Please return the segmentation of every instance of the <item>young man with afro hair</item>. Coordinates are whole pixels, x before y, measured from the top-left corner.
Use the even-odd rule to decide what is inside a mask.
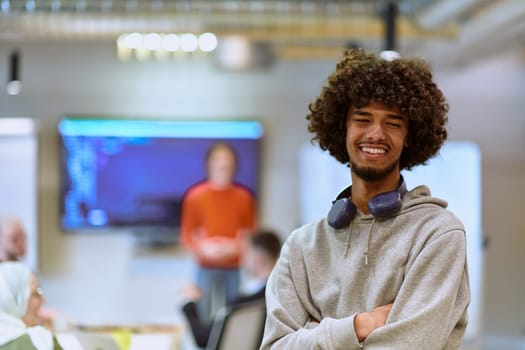
[[[433,81],[431,70],[423,60],[400,58],[391,60],[357,49],[346,52],[317,98],[309,105],[308,128],[316,142],[340,162],[349,166],[352,185],[338,195],[327,217],[297,229],[287,239],[267,285],[267,317],[262,349],[348,349],[379,349],[400,350],[460,349],[465,332],[470,294],[467,268],[465,230],[460,220],[448,210],[446,201],[432,197],[429,187],[421,185],[407,191],[401,172],[427,161],[438,153],[447,136],[446,127],[448,106],[442,92]]]

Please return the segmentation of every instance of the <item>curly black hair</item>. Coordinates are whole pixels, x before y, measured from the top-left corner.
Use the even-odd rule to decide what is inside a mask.
[[[341,163],[347,164],[349,159],[346,147],[346,126],[347,114],[350,107],[360,108],[368,105],[371,99],[388,107],[399,107],[401,113],[409,116],[407,146],[403,151],[400,160],[400,169],[410,169],[414,166],[422,164],[437,154],[447,137],[446,124],[448,120],[448,105],[441,91],[433,81],[430,68],[425,61],[413,58],[400,58],[392,60],[386,60],[374,54],[368,53],[361,49],[349,49],[336,66],[336,69],[329,77],[319,96],[309,106],[309,112],[306,117],[308,121],[308,130],[315,134],[311,142],[317,142],[322,149],[327,151]]]

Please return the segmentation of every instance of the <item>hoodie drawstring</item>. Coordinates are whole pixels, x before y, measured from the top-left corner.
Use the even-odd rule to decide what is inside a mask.
[[[373,227],[375,223],[375,216],[372,222],[368,231],[367,246],[366,250],[364,254],[365,267],[366,266],[368,265],[368,253],[370,246],[371,236],[371,232]]]
[[[367,245],[366,249],[364,253],[364,258],[365,266],[369,265],[368,264],[368,252],[370,247],[371,237],[371,232],[374,226],[375,222],[375,218],[373,218],[372,222],[369,228],[367,236]],[[345,252],[344,256],[346,259],[350,246],[350,238],[352,234],[352,224],[351,222],[348,230],[348,234],[344,243],[345,247]]]
[[[346,245],[344,257],[346,258],[350,247],[350,238],[352,230],[352,222],[351,222],[348,230],[348,234],[344,243],[345,247]]]

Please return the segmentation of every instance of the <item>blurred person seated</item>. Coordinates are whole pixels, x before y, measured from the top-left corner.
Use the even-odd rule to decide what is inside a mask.
[[[7,261],[18,261],[24,257],[26,253],[26,233],[22,223],[19,219],[13,216],[9,216],[0,218],[0,262]]]
[[[265,292],[266,282],[276,262],[280,252],[281,242],[278,235],[272,231],[268,230],[261,230],[248,238],[249,241],[244,254],[241,267],[244,281],[241,286],[241,294],[232,300],[228,300],[227,305],[232,306],[252,301],[260,300],[264,300],[265,296]],[[202,293],[198,287],[194,285],[190,285],[182,291],[183,297],[191,300],[182,306],[182,310],[190,326],[195,343],[200,347],[204,348],[207,345],[212,325],[212,322],[205,322],[199,316],[196,302],[201,298]]]
[[[40,308],[45,301],[41,289],[35,276],[27,266],[20,262],[2,262],[0,265],[0,350],[63,350],[56,338],[49,330],[40,325],[41,320],[38,314]]]
[[[15,216],[11,215],[12,216],[5,216],[0,218],[0,262],[13,261],[20,261],[25,257],[27,249],[27,235],[23,224],[21,220]],[[56,318],[57,312],[47,308],[43,307],[39,309],[39,316],[42,324],[51,329],[53,328],[54,319]]]

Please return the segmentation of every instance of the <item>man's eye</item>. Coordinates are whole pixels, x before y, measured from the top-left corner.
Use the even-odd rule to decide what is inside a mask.
[[[394,123],[390,122],[386,124],[389,126],[394,127],[399,127],[402,125],[399,123]]]

